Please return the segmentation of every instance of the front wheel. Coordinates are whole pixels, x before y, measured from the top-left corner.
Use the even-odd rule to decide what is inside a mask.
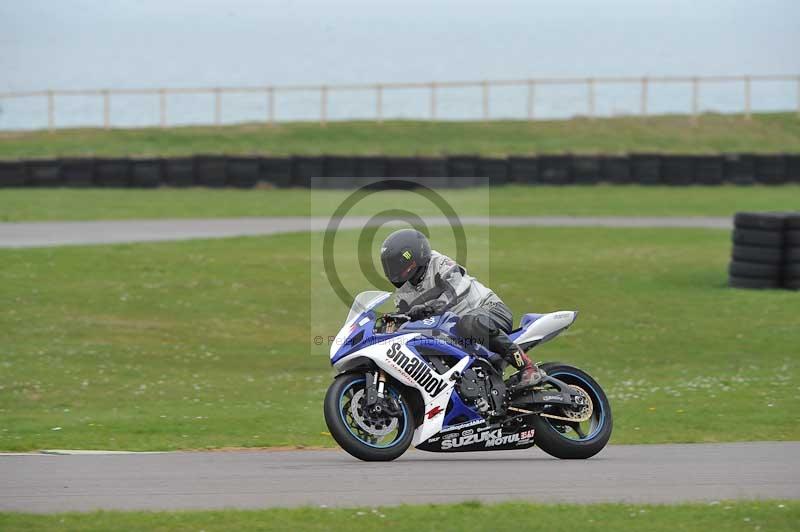
[[[393,399],[398,411],[395,415],[388,415],[386,411],[376,412],[366,407],[366,380],[364,374],[343,374],[336,377],[327,392],[324,402],[324,417],[330,432],[337,443],[349,454],[364,461],[391,461],[403,454],[411,443],[415,427],[409,403],[398,388],[387,382],[385,392]]]
[[[548,406],[542,414],[533,416],[532,423],[535,429],[535,441],[540,448],[552,456],[563,459],[584,459],[595,455],[605,447],[611,436],[613,421],[609,402],[603,390],[593,378],[578,368],[558,363],[548,363],[540,366],[548,375],[563,382],[589,399],[587,404],[578,409],[565,406]]]

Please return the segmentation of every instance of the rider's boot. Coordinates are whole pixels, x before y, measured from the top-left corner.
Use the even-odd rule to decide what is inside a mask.
[[[522,349],[515,345],[513,350],[508,353],[508,360],[515,368],[519,370],[519,380],[513,388],[520,389],[535,386],[542,378],[542,374]]]

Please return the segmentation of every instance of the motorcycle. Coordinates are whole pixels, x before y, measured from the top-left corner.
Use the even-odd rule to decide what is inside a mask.
[[[412,445],[421,450],[437,452],[492,451],[529,448],[536,445],[552,456],[563,459],[586,459],[600,452],[608,442],[612,431],[612,415],[608,399],[599,384],[588,373],[569,365],[554,362],[537,364],[541,379],[531,387],[518,387],[519,373],[507,377],[492,361],[497,356],[481,345],[458,337],[453,330],[459,318],[450,312],[416,321],[401,313],[378,314],[375,309],[392,296],[388,291],[366,291],[356,297],[343,326],[330,344],[331,363],[337,373],[324,398],[324,416],[331,435],[342,448],[354,457],[367,461],[389,461],[398,458]],[[572,325],[577,317],[577,311],[559,311],[546,314],[524,314],[519,327],[508,335],[525,352],[552,339]]]

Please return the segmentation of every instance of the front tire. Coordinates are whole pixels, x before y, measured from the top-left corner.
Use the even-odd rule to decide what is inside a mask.
[[[561,459],[585,459],[593,456],[602,450],[608,442],[612,432],[613,420],[609,402],[603,390],[593,378],[578,368],[558,363],[547,363],[540,367],[550,376],[572,386],[578,387],[586,393],[592,402],[592,413],[589,419],[581,423],[571,422],[544,417],[538,415],[531,417],[535,432],[535,442],[544,452]],[[562,406],[553,406],[548,413],[563,417],[569,417]]]
[[[366,412],[363,405],[366,382],[364,374],[349,373],[337,376],[327,391],[324,403],[324,417],[329,430],[336,442],[349,454],[363,461],[391,461],[402,455],[410,445],[413,437],[415,426],[410,403],[400,388],[387,382],[385,391],[395,399],[400,407],[400,416],[377,418]]]

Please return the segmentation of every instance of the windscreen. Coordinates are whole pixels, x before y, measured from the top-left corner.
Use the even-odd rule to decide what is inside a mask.
[[[384,291],[366,291],[357,295],[351,307],[345,322],[345,324],[349,324],[353,320],[363,313],[378,306],[386,300],[392,294]]]

